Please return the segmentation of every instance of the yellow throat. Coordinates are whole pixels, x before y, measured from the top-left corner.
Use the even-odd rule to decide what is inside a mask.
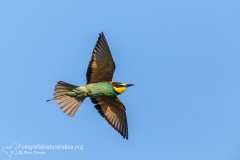
[[[120,94],[124,92],[127,88],[125,87],[113,87],[116,92]]]

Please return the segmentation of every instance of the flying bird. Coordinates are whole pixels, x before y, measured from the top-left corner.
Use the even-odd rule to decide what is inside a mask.
[[[54,94],[54,98],[46,101],[55,100],[59,106],[61,110],[69,116],[73,117],[79,107],[86,97],[90,97],[92,102],[99,113],[112,127],[122,135],[124,139],[128,139],[128,126],[126,114],[126,109],[124,105],[117,96],[118,95],[123,93],[128,87],[133,86],[133,84],[127,84],[120,82],[112,82],[113,75],[115,70],[115,63],[113,60],[109,46],[103,33],[100,33],[96,44],[93,50],[90,62],[89,63],[86,75],[87,82],[85,86],[77,86],[61,81],[59,81],[55,87]]]

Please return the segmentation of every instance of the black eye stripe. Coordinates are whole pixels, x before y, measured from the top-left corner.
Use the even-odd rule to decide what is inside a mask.
[[[114,86],[115,87],[117,88],[126,87],[126,85],[122,83],[115,83]]]
[[[122,85],[117,85],[114,87],[118,88],[125,87]]]

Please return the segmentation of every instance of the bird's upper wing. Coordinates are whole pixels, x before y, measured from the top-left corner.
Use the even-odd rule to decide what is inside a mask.
[[[116,96],[114,97],[94,98],[91,98],[91,101],[95,104],[97,105],[93,106],[97,109],[101,116],[105,118],[107,122],[125,138],[128,139],[128,126],[125,107],[121,101]]]
[[[112,81],[113,74],[115,70],[115,64],[112,57],[110,50],[105,37],[103,33],[100,33],[97,42],[93,50],[91,59],[89,63],[86,75],[87,79],[87,84],[92,83],[100,82],[105,81]]]

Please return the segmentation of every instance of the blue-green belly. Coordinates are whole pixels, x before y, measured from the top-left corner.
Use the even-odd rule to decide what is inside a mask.
[[[117,94],[112,86],[112,84],[104,82],[98,82],[100,83],[95,83],[86,85],[86,88],[88,92],[88,95],[91,97],[95,97],[95,98],[99,97],[110,96],[116,96]]]

